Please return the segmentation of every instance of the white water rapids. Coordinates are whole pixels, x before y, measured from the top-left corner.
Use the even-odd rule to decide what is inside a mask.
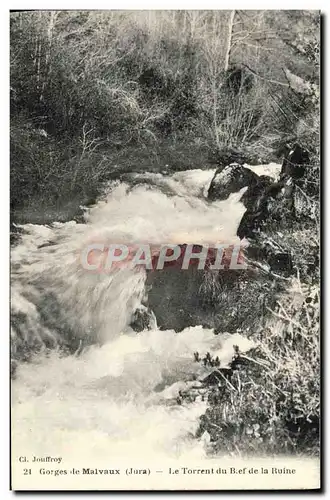
[[[200,400],[179,405],[176,400],[179,391],[199,383],[193,380],[202,375],[205,369],[193,360],[193,352],[204,354],[208,351],[220,357],[222,367],[230,362],[235,343],[245,352],[251,345],[251,341],[236,334],[214,335],[213,331],[198,326],[190,327],[179,333],[173,331],[147,330],[137,334],[128,327],[132,313],[141,302],[145,292],[145,272],[135,272],[122,269],[110,274],[94,274],[82,269],[78,257],[82,247],[90,241],[110,239],[131,242],[167,243],[176,242],[201,244],[205,242],[236,241],[236,230],[245,209],[239,201],[241,193],[232,195],[224,202],[206,202],[205,195],[214,171],[195,170],[167,176],[159,174],[144,174],[144,184],[133,185],[113,184],[107,196],[85,214],[86,223],[55,223],[50,226],[25,224],[20,242],[12,249],[12,314],[25,319],[13,325],[12,342],[14,349],[23,341],[33,344],[41,339],[53,348],[50,354],[41,352],[27,362],[18,364],[12,386],[12,412],[13,456],[26,455],[27,451],[36,456],[62,456],[65,461],[73,461],[87,456],[91,464],[95,459],[114,463],[120,457],[155,459],[164,457],[206,459],[208,443],[206,435],[197,440],[194,436],[201,416],[205,411],[207,402]],[[70,330],[75,339],[84,341],[85,347],[78,353],[64,356],[56,347],[61,335],[61,328]]]

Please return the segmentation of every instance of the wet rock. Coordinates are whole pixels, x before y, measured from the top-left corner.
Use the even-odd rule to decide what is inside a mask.
[[[149,309],[145,306],[141,305],[134,313],[130,325],[134,331],[139,332],[146,330],[151,330],[157,328],[156,318],[152,310]]]
[[[267,187],[271,186],[274,182],[272,178],[265,175],[263,175],[258,177],[256,185],[255,182],[247,188],[249,189],[245,192],[240,201],[243,203],[246,208],[251,210],[255,207],[258,200],[262,195]]]
[[[308,153],[297,144],[285,157],[283,163],[279,182],[270,182],[266,179],[255,186],[252,191],[245,193],[245,203],[247,210],[243,216],[236,234],[241,238],[247,238],[250,243],[247,252],[249,258],[253,259],[256,265],[275,276],[289,277],[292,273],[294,267],[290,250],[275,243],[270,235],[276,234],[283,229],[294,228],[297,222],[295,202],[296,185],[300,182],[305,172],[305,166],[309,160]]]
[[[228,165],[224,168],[222,167],[218,168],[211,182],[208,192],[208,199],[212,201],[217,200],[226,200],[230,194],[238,192],[242,188],[247,186],[251,188],[258,184],[258,175],[253,172],[248,168],[236,163]]]
[[[244,214],[237,232],[238,237],[253,238],[254,233],[262,230],[267,232],[270,227],[277,229],[281,227],[292,225],[296,219],[296,210],[295,205],[296,191],[296,187],[302,180],[305,174],[306,165],[309,163],[309,156],[307,151],[302,148],[299,144],[295,144],[293,149],[287,153],[283,161],[279,182],[269,182],[269,178],[265,176],[260,177],[256,185],[250,186],[247,192],[243,195],[242,201],[248,209]]]
[[[284,178],[278,182],[272,183],[263,187],[261,186],[259,191],[255,190],[255,197],[249,199],[247,210],[243,216],[237,231],[237,235],[241,238],[253,238],[255,233],[262,230],[266,231],[270,227],[279,229],[282,226],[286,226],[294,221],[295,216],[294,203],[295,185],[293,180],[290,176],[289,178]]]

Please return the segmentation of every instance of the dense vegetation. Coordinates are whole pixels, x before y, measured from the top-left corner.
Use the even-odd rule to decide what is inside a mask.
[[[319,14],[315,11],[93,11],[86,12],[45,11],[11,13],[11,201],[14,212],[24,207],[25,219],[37,220],[41,212],[48,220],[72,217],[80,203],[86,203],[97,195],[103,181],[123,170],[182,169],[201,167],[208,161],[239,159],[255,163],[281,158],[287,141],[301,140],[314,154],[318,135],[318,38]]]
[[[198,436],[202,436],[206,431],[209,441],[209,453],[218,455],[229,454],[243,456],[249,455],[266,456],[284,454],[317,456],[319,451],[320,387],[319,312],[319,287],[308,285],[295,278],[286,292],[277,295],[277,305],[266,320],[260,317],[259,327],[254,327],[249,334],[257,346],[247,353],[241,353],[238,345],[233,353],[231,368],[222,367],[209,353],[195,353],[195,359],[204,366],[206,372],[196,387],[180,394],[179,402],[195,400],[201,398],[208,401],[208,409],[201,419]]]

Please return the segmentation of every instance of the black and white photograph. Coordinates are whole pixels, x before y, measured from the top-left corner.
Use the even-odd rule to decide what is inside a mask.
[[[11,434],[11,489],[18,491],[49,491],[318,490],[320,486],[320,301],[320,86],[321,11],[309,10],[80,10],[11,10],[10,18],[10,324]]]

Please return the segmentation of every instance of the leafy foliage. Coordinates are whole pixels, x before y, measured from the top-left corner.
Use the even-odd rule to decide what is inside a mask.
[[[46,189],[50,204],[55,205],[59,195],[62,204],[81,191],[81,202],[85,202],[85,192],[98,190],[106,172],[108,176],[115,172],[118,159],[129,148],[134,148],[137,164],[147,157],[149,165],[167,149],[174,148],[178,153],[192,147],[191,166],[197,166],[193,159],[199,149],[206,151],[202,160],[215,160],[225,152],[237,152],[244,160],[256,163],[276,159],[278,144],[299,137],[317,155],[318,58],[319,48],[318,32],[319,14],[313,11],[156,11],[70,11],[33,11],[11,13],[11,29],[12,205],[14,209],[42,197]],[[299,93],[287,76],[298,75],[308,93]],[[66,187],[73,168],[76,186]],[[160,161],[162,167],[169,161]]]
[[[298,280],[294,279],[290,290],[280,298],[274,311],[264,327],[259,329],[259,334],[254,336],[257,346],[245,355],[236,346],[230,368],[222,368],[218,358],[213,359],[209,352],[202,358],[198,352],[194,354],[195,361],[209,368],[210,375],[204,379],[201,389],[193,394],[193,400],[199,397],[208,401],[208,409],[201,419],[198,437],[206,431],[210,437],[209,451],[218,455],[230,454],[267,456],[277,454],[318,454],[319,442],[320,395],[319,306],[319,297],[318,288],[314,286],[305,286]],[[191,401],[192,393],[188,390],[186,394],[181,394],[181,401]]]

